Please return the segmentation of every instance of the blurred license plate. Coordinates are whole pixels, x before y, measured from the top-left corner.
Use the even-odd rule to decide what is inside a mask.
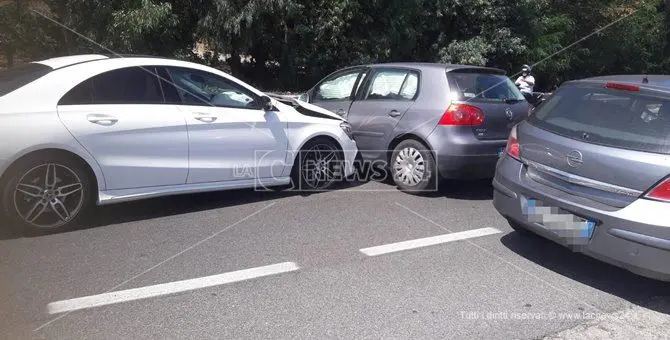
[[[535,223],[565,239],[571,243],[586,243],[592,236],[597,222],[574,215],[559,208],[544,205],[543,202],[530,198],[522,200],[522,210],[528,221]]]

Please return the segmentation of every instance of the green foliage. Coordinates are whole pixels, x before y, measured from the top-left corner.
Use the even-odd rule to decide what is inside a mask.
[[[498,67],[515,74],[521,64],[533,64],[539,88],[549,89],[565,80],[589,76],[616,73],[668,73],[670,69],[670,9],[662,0],[319,0],[20,0],[0,5],[0,50],[6,62],[37,59],[66,54],[100,52],[157,54],[193,60],[221,68],[259,87],[282,89],[306,89],[319,79],[338,68],[349,65],[393,61],[418,61],[460,63]],[[32,8],[96,42],[91,42],[34,13]],[[208,49],[203,56],[192,53],[197,42]],[[623,17],[627,18],[583,40],[579,40]]]
[[[171,48],[172,33],[178,23],[176,15],[172,13],[172,7],[170,3],[156,3],[151,0],[142,0],[137,3],[136,7],[124,8],[111,12],[111,23],[110,27],[116,34],[109,39],[112,48],[126,51],[132,53],[158,52],[160,54],[169,53]]]

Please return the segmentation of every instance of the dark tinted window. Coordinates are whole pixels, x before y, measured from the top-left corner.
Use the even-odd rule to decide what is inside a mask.
[[[223,77],[210,73],[194,69],[186,68],[174,68],[170,67],[168,70],[181,99],[184,104],[191,105],[208,105],[222,107],[247,108],[254,108],[256,96],[255,94],[239,85]]]
[[[539,106],[529,119],[531,123],[543,129],[568,137],[595,144],[641,151],[670,154],[670,100],[637,92],[612,90],[601,88],[567,87],[556,91],[548,101]]]
[[[81,83],[71,90],[63,97],[59,103],[61,105],[92,104],[149,104],[164,103],[162,92],[156,73],[155,67],[130,67],[106,72],[91,78]]]
[[[176,104],[180,104],[182,103],[177,89],[174,84],[174,83],[166,69],[162,67],[158,67],[157,72],[165,100],[166,103]]]
[[[507,76],[502,75],[468,72],[448,72],[447,77],[451,91],[453,100],[469,101],[476,102],[488,102],[516,100],[525,100],[524,96]]]
[[[38,79],[50,72],[53,68],[37,63],[29,63],[17,67],[4,70],[0,70],[0,96],[3,96],[13,91]]]

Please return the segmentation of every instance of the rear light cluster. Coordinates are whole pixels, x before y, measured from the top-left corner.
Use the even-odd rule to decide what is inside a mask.
[[[483,124],[484,120],[484,114],[478,107],[465,104],[451,104],[442,116],[438,124],[440,125],[459,126],[479,126]]]
[[[607,83],[605,86],[606,88],[620,90],[638,92],[636,91],[640,91],[640,87],[635,85],[624,84],[618,83]]]
[[[655,187],[646,194],[645,197],[652,199],[666,202],[670,202],[670,178],[668,178],[662,182]]]
[[[505,150],[508,155],[518,160],[520,160],[520,146],[519,142],[517,138],[517,128],[518,127],[514,126],[511,131],[509,136]]]

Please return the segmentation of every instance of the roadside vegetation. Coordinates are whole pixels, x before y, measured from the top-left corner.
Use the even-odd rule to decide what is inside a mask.
[[[663,0],[626,1],[622,0],[313,0],[22,0],[14,1],[0,0],[0,67],[35,59],[79,53],[111,53],[36,13],[41,13],[117,53],[161,55],[198,61],[225,70],[246,81],[265,89],[304,90],[328,73],[345,65],[392,61],[425,61],[462,63],[493,66],[516,72],[522,64],[530,64],[545,60],[534,67],[539,90],[548,91],[565,80],[595,75],[619,73],[670,73],[670,10]],[[556,55],[551,56],[593,32],[621,18],[623,19]]]

